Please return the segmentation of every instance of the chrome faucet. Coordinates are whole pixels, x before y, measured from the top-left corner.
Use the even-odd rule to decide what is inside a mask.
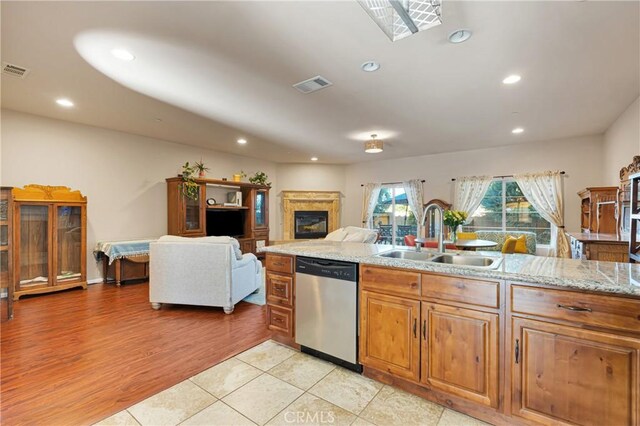
[[[443,253],[445,252],[444,240],[443,235],[444,222],[443,211],[442,207],[435,203],[431,203],[424,208],[422,226],[424,228],[427,220],[429,211],[434,208],[439,212],[439,226],[437,238],[438,238],[438,249],[437,247],[438,252]]]

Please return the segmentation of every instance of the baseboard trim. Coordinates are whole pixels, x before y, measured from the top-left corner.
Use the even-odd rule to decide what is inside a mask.
[[[87,284],[92,284],[103,283],[103,278],[96,278],[87,281]]]

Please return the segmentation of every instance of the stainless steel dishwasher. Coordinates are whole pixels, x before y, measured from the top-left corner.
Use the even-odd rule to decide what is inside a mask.
[[[296,343],[301,344],[301,351],[327,360],[360,373],[363,368],[358,363],[358,265],[354,263],[297,256],[296,261],[295,317]]]

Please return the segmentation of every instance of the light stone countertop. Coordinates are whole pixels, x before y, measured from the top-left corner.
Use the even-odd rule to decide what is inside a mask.
[[[618,263],[555,258],[518,254],[503,255],[497,252],[460,252],[461,255],[479,255],[501,256],[505,258],[496,270],[486,270],[465,266],[442,264],[382,257],[375,255],[394,249],[388,245],[381,245],[317,240],[297,243],[293,243],[263,247],[260,251],[270,253],[303,256],[351,262],[363,264],[385,266],[464,276],[526,282],[581,290],[613,293],[640,297],[640,264]]]

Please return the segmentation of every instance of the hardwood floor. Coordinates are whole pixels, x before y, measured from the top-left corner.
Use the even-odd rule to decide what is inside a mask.
[[[123,285],[120,289],[113,285],[93,284],[87,290],[74,290],[53,294],[24,298],[15,303],[15,319],[1,324],[1,390],[1,423],[5,425],[36,424],[61,425],[91,424],[163,390],[269,338],[270,334],[266,328],[265,307],[240,302],[232,315],[225,315],[221,309],[189,306],[165,306],[159,312],[151,309],[148,299],[148,283]]]

